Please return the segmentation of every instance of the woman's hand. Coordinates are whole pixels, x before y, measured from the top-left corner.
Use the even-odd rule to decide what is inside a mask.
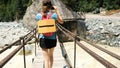
[[[59,23],[63,24],[63,20],[61,16],[57,7],[58,6],[53,6],[55,10],[56,14],[57,12],[58,18]]]
[[[53,6],[55,10],[56,13],[59,12],[58,8],[56,7],[58,6]]]

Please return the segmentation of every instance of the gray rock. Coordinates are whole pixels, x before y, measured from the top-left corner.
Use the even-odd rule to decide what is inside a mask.
[[[0,39],[1,43],[0,41],[0,46],[5,46],[3,45],[12,43],[18,39],[20,39],[18,38],[25,35],[30,31],[28,29],[24,28],[22,23],[12,22],[0,22]]]
[[[85,22],[86,22],[86,24],[89,34],[87,35],[87,39],[95,41],[99,42],[98,41],[103,43],[107,42],[106,43],[112,46],[117,46],[115,45],[120,46],[120,19],[119,18],[115,18],[113,17],[111,18],[87,18]]]

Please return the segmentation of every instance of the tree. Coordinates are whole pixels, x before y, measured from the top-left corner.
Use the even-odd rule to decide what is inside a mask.
[[[103,8],[104,8],[108,10],[115,9],[120,9],[120,1],[118,0],[65,0],[64,3],[69,7],[72,9],[74,10],[72,11],[80,11],[91,12],[102,7]],[[77,7],[76,8],[76,6],[77,6]]]
[[[32,0],[1,0],[0,3],[0,21],[13,21],[17,19],[22,19],[25,13],[26,9],[32,2]],[[4,12],[3,13],[3,11],[4,11]]]

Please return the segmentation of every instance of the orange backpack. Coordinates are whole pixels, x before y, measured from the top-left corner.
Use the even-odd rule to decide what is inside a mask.
[[[46,16],[42,16],[42,20],[39,20],[38,23],[38,33],[42,33],[44,36],[52,36],[55,31],[56,31],[56,27],[55,20],[54,19],[50,19],[52,15],[53,14],[49,14]]]

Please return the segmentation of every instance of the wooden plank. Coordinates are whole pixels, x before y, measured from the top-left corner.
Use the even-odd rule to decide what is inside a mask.
[[[63,56],[62,55],[61,49],[59,43],[57,43],[57,47],[55,49],[54,53],[54,57],[53,68],[62,68],[67,65],[67,64]],[[37,55],[34,59],[32,66],[32,68],[43,68],[43,59],[44,59],[42,55],[42,53],[40,48],[40,47],[36,49],[38,49],[37,54]]]

